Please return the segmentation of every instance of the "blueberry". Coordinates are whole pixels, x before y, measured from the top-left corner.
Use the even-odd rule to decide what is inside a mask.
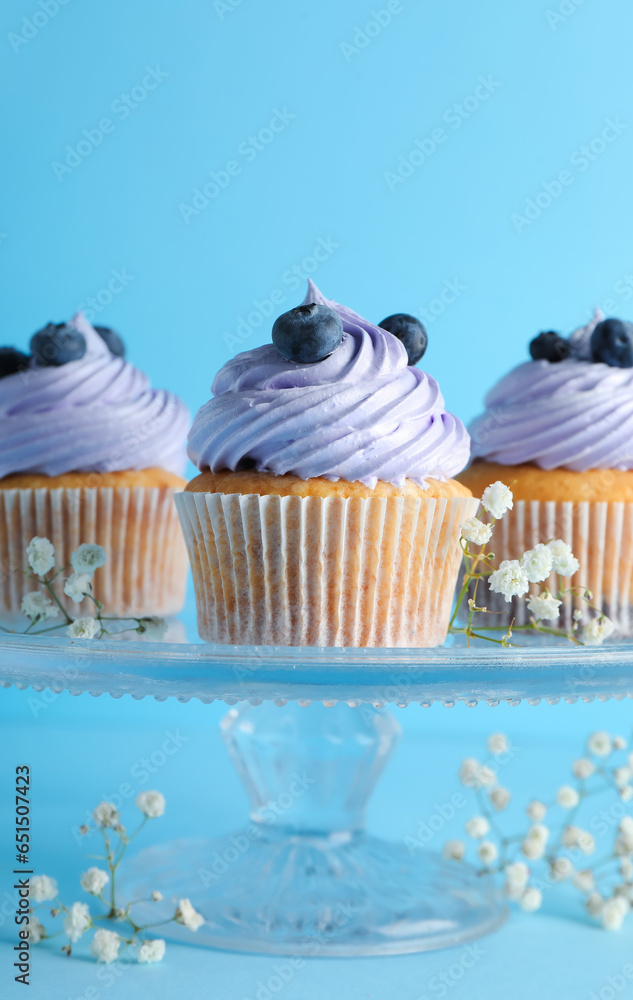
[[[607,318],[597,324],[592,333],[590,343],[593,362],[602,362],[611,366],[623,368],[633,367],[633,324],[614,318]]]
[[[554,331],[542,332],[530,342],[529,349],[530,354],[533,360],[545,360],[552,363],[560,362],[569,356],[571,350],[571,346],[568,340],[564,338]]]
[[[419,320],[410,314],[392,314],[381,321],[379,326],[392,334],[402,342],[407,352],[409,365],[415,365],[423,356],[427,348],[428,338],[425,328]]]
[[[86,350],[86,341],[84,336],[72,326],[63,323],[57,324],[50,323],[31,337],[30,345],[35,363],[40,367],[61,366],[84,357]]]
[[[104,326],[95,326],[94,328],[106,344],[112,354],[121,358],[125,357],[125,346],[121,337],[115,330]]]
[[[336,312],[327,306],[313,303],[296,307],[278,317],[272,327],[272,340],[279,353],[287,360],[299,363],[315,363],[324,359],[334,352],[340,344],[344,332],[342,320]]]
[[[0,347],[0,379],[16,373],[29,367],[30,360],[29,356],[12,347]]]

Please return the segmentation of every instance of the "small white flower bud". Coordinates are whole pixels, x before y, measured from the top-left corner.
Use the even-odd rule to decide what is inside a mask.
[[[443,851],[443,857],[450,860],[460,861],[463,860],[466,850],[466,846],[463,841],[457,840],[449,840],[444,844]]]
[[[466,822],[465,829],[467,834],[474,839],[481,839],[486,836],[490,829],[488,821],[484,816],[475,816]]]

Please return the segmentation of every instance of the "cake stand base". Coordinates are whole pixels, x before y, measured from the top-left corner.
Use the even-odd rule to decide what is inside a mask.
[[[411,854],[406,846],[384,842],[363,832],[365,804],[400,735],[399,725],[390,713],[365,705],[359,707],[289,704],[283,708],[267,703],[261,706],[243,705],[231,710],[222,722],[224,739],[252,802],[251,825],[227,837],[215,840],[179,841],[143,850],[128,868],[125,889],[130,898],[147,898],[155,888],[163,892],[164,902],[149,904],[138,920],[154,922],[173,914],[175,901],[186,896],[206,920],[195,935],[169,923],[160,931],[182,940],[218,948],[282,955],[343,956],[402,954],[459,945],[498,928],[507,914],[489,879],[479,877],[470,865],[446,860],[429,852]]]

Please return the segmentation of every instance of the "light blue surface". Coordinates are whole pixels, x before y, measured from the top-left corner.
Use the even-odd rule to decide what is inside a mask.
[[[0,710],[4,745],[0,781],[8,787],[16,761],[29,758],[34,773],[34,854],[38,870],[58,877],[64,898],[83,898],[76,879],[88,865],[72,831],[85,819],[85,809],[102,797],[116,797],[122,786],[161,788],[167,799],[166,817],[151,824],[139,846],[179,836],[226,836],[244,821],[247,802],[216,729],[224,707],[190,704],[118,701],[61,695],[51,701],[31,692],[2,691]],[[534,794],[548,798],[569,775],[569,761],[582,747],[574,730],[586,731],[597,726],[627,731],[631,724],[629,703],[511,709],[507,707],[407,709],[396,713],[404,726],[404,742],[385,771],[369,809],[370,831],[397,840],[413,835],[458,788],[455,773],[462,756],[483,753],[484,733],[505,729],[517,750],[502,779],[517,795],[514,818]],[[631,926],[616,935],[603,932],[585,923],[576,894],[568,905],[552,892],[544,913],[531,917],[514,913],[506,928],[481,942],[483,957],[449,993],[460,1000],[532,999],[537,996],[586,1000],[631,959]],[[272,975],[277,959],[230,955],[171,945],[162,968],[127,968],[115,987],[100,990],[102,996],[180,998],[191,1000],[253,1000],[259,979]],[[367,960],[311,960],[308,968],[282,995],[301,1000],[337,995],[347,1000],[391,1000],[395,996],[413,1000],[439,995],[430,988],[432,977],[458,963],[462,948],[426,955]],[[31,997],[64,1000],[82,997],[89,986],[102,987],[93,965],[60,957],[52,943],[34,954]],[[469,803],[428,845],[438,849],[445,837],[460,835],[473,803]],[[1,947],[2,997],[22,995],[10,983],[8,947]],[[169,732],[182,743],[177,753],[161,757],[161,749]],[[0,856],[2,887],[10,885],[6,849]],[[126,818],[135,811],[129,798],[121,807]],[[5,941],[9,926],[4,923],[0,935]],[[534,733],[537,718],[543,731]]]
[[[234,351],[237,326],[280,288],[287,309],[304,295],[292,272],[321,245],[312,275],[323,291],[376,320],[395,310],[436,310],[425,366],[439,379],[449,407],[466,419],[474,415],[490,382],[526,356],[526,341],[541,328],[572,329],[596,304],[630,319],[630,169],[633,138],[630,80],[631,5],[625,0],[562,1],[521,0],[514,4],[403,0],[402,9],[363,50],[343,49],[373,16],[371,3],[182,0],[179,4],[67,2],[35,32],[24,25],[42,7],[8,0],[2,10],[0,85],[4,100],[3,208],[0,220],[2,340],[22,346],[45,321],[65,317],[91,296],[107,301],[114,270],[133,276],[114,281],[112,299],[96,316],[124,333],[132,360],[184,397],[193,410],[207,399],[213,373]],[[31,757],[37,777],[38,866],[70,876],[81,869],[69,831],[80,809],[118,787],[138,759],[159,746],[167,729],[179,725],[192,741],[151,780],[167,792],[171,808],[155,837],[231,830],[245,806],[209,722],[220,717],[216,707],[61,696],[48,705],[30,692],[2,692],[3,774],[10,775],[17,754]],[[406,711],[405,732],[415,742],[423,724],[436,748],[430,775],[403,746],[371,810],[375,831],[398,837],[415,826],[429,799],[452,787],[456,761],[491,727],[508,729],[539,754],[516,780],[539,785],[551,775],[550,753],[570,749],[593,727],[630,729],[630,704]],[[610,937],[552,917],[520,918],[483,944],[487,956],[448,995],[458,998],[586,997],[606,986],[630,955],[630,930]],[[249,997],[274,961],[189,951],[159,969],[133,970],[102,996]],[[449,965],[448,953],[416,958],[318,964],[282,992],[293,1000],[325,996],[416,999],[433,995],[431,976]],[[95,981],[93,966],[41,956],[31,997],[80,998]],[[179,207],[233,159],[242,168],[206,207],[185,223]],[[58,180],[52,167],[106,116],[113,125],[89,156]],[[440,127],[447,136],[402,185],[384,177]],[[511,219],[564,171],[573,178],[529,226]],[[627,125],[587,166],[579,149],[600,137],[608,118]],[[267,127],[277,108],[295,116],[254,156],[249,138]],[[452,109],[475,93],[483,76],[492,92],[459,128]],[[148,88],[128,115],[116,101],[145,81]],[[268,339],[264,322],[240,343],[249,348]],[[146,75],[148,65],[168,74],[159,82]],[[33,36],[23,44],[9,37],[23,30]]]

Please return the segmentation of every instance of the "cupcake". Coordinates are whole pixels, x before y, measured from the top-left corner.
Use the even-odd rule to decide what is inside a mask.
[[[485,400],[486,411],[470,425],[473,464],[458,477],[478,497],[489,483],[501,479],[514,493],[514,507],[496,528],[493,545],[498,560],[517,558],[537,543],[560,537],[569,544],[580,563],[580,571],[562,580],[562,587],[587,587],[593,594],[593,603],[612,619],[621,633],[630,634],[633,626],[631,607],[633,595],[633,324],[604,317],[597,309],[592,320],[566,339],[553,331],[539,334],[530,344],[531,361],[517,366],[490,391]],[[574,611],[584,605],[568,594],[561,609],[561,619],[569,629]],[[477,596],[490,610],[509,610],[504,600],[488,592]],[[525,603],[513,601],[512,614],[520,625],[526,621]],[[547,585],[559,590],[555,577]]]
[[[172,393],[152,389],[146,375],[124,360],[124,347],[116,332],[104,327],[93,328],[80,312],[67,324],[50,324],[32,337],[30,356],[11,348],[0,348],[0,610],[4,616],[18,614],[24,594],[35,585],[25,577],[27,544],[33,536],[48,536],[55,548],[59,564],[69,565],[71,553],[82,543],[99,543],[106,549],[108,561],[94,577],[94,595],[105,604],[108,612],[116,615],[173,614],[183,605],[186,576],[186,555],[172,496],[184,486],[185,444],[189,421],[186,406]],[[60,585],[59,595],[68,611],[76,614],[78,606],[65,597]]]
[[[347,308],[325,299],[310,281],[304,304],[276,319],[271,343],[237,355],[219,371],[212,386],[213,398],[198,411],[189,436],[189,454],[201,472],[176,499],[192,565],[201,638],[217,643],[337,646],[432,646],[444,641],[461,554],[460,525],[477,508],[469,490],[452,478],[467,462],[470,438],[461,422],[446,411],[437,382],[408,363],[423,353],[426,336],[416,319],[399,314],[382,321],[395,332],[374,325]]]

